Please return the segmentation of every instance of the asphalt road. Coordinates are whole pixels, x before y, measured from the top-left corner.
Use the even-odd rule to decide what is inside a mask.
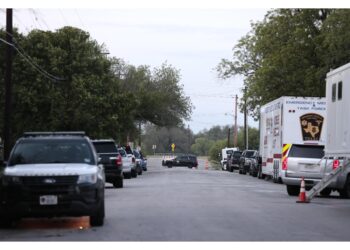
[[[341,199],[336,196],[325,198],[316,198],[309,204],[296,204],[297,197],[291,197],[287,195],[284,185],[234,173],[225,172],[220,170],[206,169],[206,161],[201,159],[199,169],[177,168],[170,168],[162,167],[159,158],[150,158],[148,164],[148,171],[135,179],[125,180],[124,189],[114,189],[108,184],[106,191],[106,218],[104,227],[89,228],[88,217],[76,218],[38,219],[24,219],[13,229],[0,229],[0,241],[7,241],[349,241],[350,209],[350,200]]]

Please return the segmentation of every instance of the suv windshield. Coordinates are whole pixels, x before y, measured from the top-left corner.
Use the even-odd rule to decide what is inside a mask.
[[[10,166],[20,164],[39,164],[62,163],[77,163],[94,164],[93,155],[90,148],[88,143],[84,140],[80,140],[72,139],[69,140],[65,139],[41,139],[39,140],[24,140],[20,142],[16,145],[12,155],[11,156],[9,163]]]
[[[247,158],[253,158],[255,155],[255,151],[246,151],[245,156]]]
[[[238,151],[234,151],[233,156],[237,157],[238,155],[238,157],[241,156],[242,152]]]
[[[118,151],[122,157],[126,157],[127,155],[125,151],[125,150],[120,148],[119,150],[118,148]]]
[[[292,157],[309,158],[314,158],[321,159],[324,155],[324,146],[319,146],[301,145],[292,145],[288,157]]]
[[[118,151],[114,143],[115,142],[95,142],[94,140],[93,144],[95,148],[97,153],[113,153],[118,152]]]

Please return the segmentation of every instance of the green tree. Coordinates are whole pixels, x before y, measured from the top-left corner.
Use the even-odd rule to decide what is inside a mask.
[[[214,143],[214,141],[206,138],[201,137],[196,139],[195,138],[195,143],[191,145],[191,150],[194,154],[202,156],[207,156],[209,152],[209,150]]]
[[[173,126],[180,125],[184,119],[188,119],[191,113],[192,105],[189,98],[184,95],[178,70],[165,63],[151,71],[148,66],[135,67],[127,64],[121,59],[108,57],[104,52],[106,48],[90,37],[89,33],[73,27],[64,27],[53,32],[34,30],[25,35],[14,32],[14,44],[17,49],[14,54],[13,81],[13,123],[12,127],[13,143],[24,131],[85,130],[92,138],[114,138],[121,143],[125,143],[127,136],[134,136],[139,133],[137,124],[141,122],[149,122],[162,126]],[[5,61],[1,52],[0,59],[0,73],[5,71]],[[4,88],[0,87],[1,104],[4,103]],[[5,30],[0,30],[0,38],[5,38]],[[1,42],[0,47],[1,51],[5,51],[5,44]],[[0,130],[2,131],[3,123],[0,115]],[[0,86],[5,86],[1,77]]]
[[[209,158],[211,161],[220,162],[221,158],[220,156],[221,152],[222,149],[226,147],[227,140],[218,140],[213,144],[209,150]]]
[[[319,70],[323,63],[321,55],[317,52],[319,47],[322,28],[324,22],[334,10],[306,9],[278,9],[269,11],[266,15],[263,21],[252,24],[252,29],[247,35],[240,39],[238,43],[233,50],[233,60],[223,59],[217,68],[220,77],[227,78],[233,75],[239,74],[244,76],[244,83],[246,90],[243,97],[247,99],[247,107],[255,118],[258,118],[259,107],[264,104],[283,95],[298,96],[324,96],[325,90],[324,71],[320,74]],[[241,103],[241,109],[243,110],[243,106]]]

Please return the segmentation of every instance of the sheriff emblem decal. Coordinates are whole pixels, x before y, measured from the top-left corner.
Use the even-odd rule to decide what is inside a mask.
[[[321,115],[313,113],[309,113],[300,117],[300,121],[303,139],[305,141],[319,141],[322,129],[322,127],[324,119]]]

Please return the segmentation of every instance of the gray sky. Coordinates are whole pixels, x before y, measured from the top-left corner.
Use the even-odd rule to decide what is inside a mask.
[[[238,76],[225,81],[218,78],[214,69],[222,58],[232,59],[232,49],[239,39],[250,31],[250,21],[261,21],[269,9],[268,5],[261,5],[262,1],[255,2],[254,8],[243,3],[242,7],[232,6],[232,1],[218,0],[215,8],[206,0],[197,3],[198,8],[191,2],[182,1],[177,5],[173,3],[165,6],[164,1],[151,1],[154,5],[145,5],[146,1],[139,1],[131,0],[131,4],[105,5],[106,9],[101,8],[102,4],[95,8],[97,2],[85,1],[73,6],[67,4],[67,0],[61,1],[67,5],[59,6],[47,6],[47,2],[35,4],[39,1],[33,1],[32,7],[22,3],[21,8],[14,8],[14,26],[19,27],[20,31],[26,33],[33,29],[54,30],[68,25],[77,27],[89,32],[92,38],[105,45],[112,56],[123,58],[126,62],[136,66],[141,65],[149,65],[156,68],[166,61],[181,71],[181,83],[184,87],[185,94],[191,98],[194,108],[191,121],[186,122],[195,133],[215,125],[233,125],[234,95],[242,96],[241,89],[243,85],[243,79]],[[4,8],[0,12],[0,25],[5,27],[5,17]],[[243,114],[238,113],[238,125],[243,125]],[[249,118],[248,124],[257,128],[258,123]],[[227,4],[219,4],[223,2]]]

